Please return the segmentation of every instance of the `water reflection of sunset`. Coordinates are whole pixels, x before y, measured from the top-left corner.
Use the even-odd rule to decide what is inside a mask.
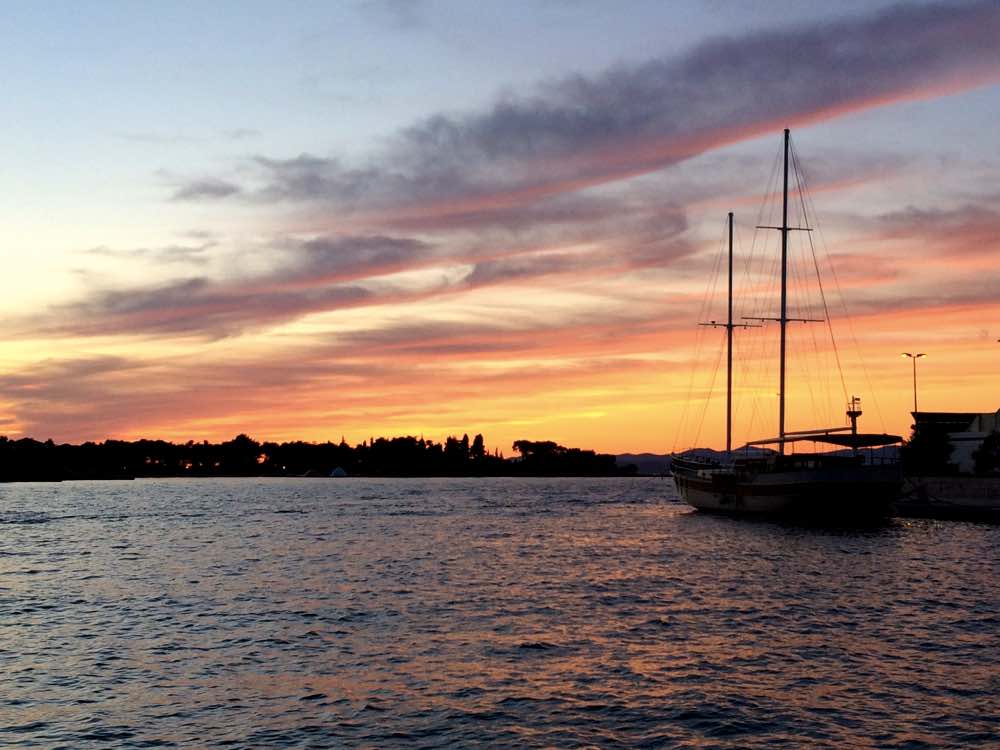
[[[17,715],[4,725],[12,738],[51,745],[99,742],[201,743],[205,737],[250,746],[293,744],[391,745],[396,744],[629,745],[655,739],[694,746],[720,736],[738,737],[744,747],[805,738],[849,747],[859,736],[949,741],[987,730],[988,717],[979,710],[991,687],[992,661],[984,658],[996,609],[991,526],[913,522],[875,529],[831,530],[705,516],[674,502],[672,483],[658,478],[610,479],[428,479],[420,480],[192,479],[7,485],[0,514],[0,567],[6,699]]]

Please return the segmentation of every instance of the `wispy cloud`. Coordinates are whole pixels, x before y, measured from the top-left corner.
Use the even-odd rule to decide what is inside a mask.
[[[179,133],[172,133],[136,131],[124,132],[116,133],[115,137],[123,140],[160,146],[165,146],[179,144],[189,144],[198,142],[199,139],[192,136]]]
[[[487,111],[462,115],[436,114],[401,130],[389,148],[354,166],[339,158],[304,154],[291,159],[257,157],[260,181],[239,191],[258,200],[322,202],[343,210],[366,211],[389,207],[426,216],[496,210],[548,196],[656,170],[712,148],[786,125],[807,122],[908,98],[933,95],[995,79],[1000,71],[1000,10],[993,2],[902,5],[865,17],[707,41],[685,55],[618,66],[594,77],[575,76],[542,84],[533,93],[504,95]],[[219,191],[204,191],[200,181],[174,195],[177,199],[219,198]]]
[[[87,255],[118,260],[138,260],[160,264],[205,265],[208,261],[208,252],[218,244],[213,240],[209,240],[196,245],[175,244],[158,247],[124,248],[115,248],[103,245],[85,249],[81,252]]]
[[[183,201],[226,198],[241,193],[241,188],[237,185],[222,179],[208,178],[189,182],[177,187],[170,200]]]
[[[1000,212],[994,207],[1000,199],[1000,195],[990,197],[989,205],[984,201],[947,208],[924,208],[911,206],[903,210],[881,215],[875,218],[873,228],[876,234],[884,239],[906,241],[910,248],[917,247],[944,261],[952,261],[957,257],[964,257],[990,255],[995,257],[997,240],[1000,236]]]
[[[229,140],[240,141],[255,138],[261,135],[261,131],[251,128],[234,128],[222,131],[222,136]]]
[[[556,275],[580,278],[667,264],[694,251],[692,245],[683,240],[684,221],[676,218],[673,227],[666,222],[654,236],[624,235],[616,246],[555,251],[520,245],[505,248],[492,245],[443,248],[412,238],[387,236],[334,236],[285,243],[273,250],[281,262],[268,270],[238,278],[218,279],[197,276],[151,285],[100,288],[83,300],[60,304],[43,314],[9,324],[9,330],[35,335],[173,335],[218,338],[286,322],[309,314],[374,305],[401,304],[513,282],[521,284]],[[398,273],[431,268],[452,269],[420,284],[395,278]]]
[[[373,22],[394,30],[407,30],[422,27],[426,22],[426,2],[422,0],[362,0],[358,7],[363,15]]]
[[[243,185],[216,176],[177,186],[172,200],[219,200],[240,196],[254,201],[302,203],[311,207],[310,239],[278,238],[269,250],[282,261],[252,275],[196,276],[153,285],[99,289],[83,301],[64,304],[33,320],[33,329],[62,335],[113,332],[221,337],[330,310],[417,300],[471,289],[560,277],[580,278],[672,263],[691,254],[684,208],[640,186],[605,184],[660,168],[722,144],[789,122],[827,116],[949,86],[962,87],[1000,72],[1000,11],[993,2],[897,6],[866,17],[708,41],[681,56],[616,67],[594,77],[576,76],[541,84],[533,93],[505,96],[486,111],[461,115],[437,114],[400,131],[388,148],[356,167],[338,158],[303,154],[290,159],[257,156],[251,161],[260,181]],[[449,270],[435,281],[418,285],[384,277],[429,268]],[[147,252],[158,261],[199,257],[198,252]],[[363,233],[346,233],[336,225],[353,222]],[[848,179],[835,166],[832,181]],[[887,216],[881,223],[888,229],[896,220]]]
[[[0,374],[0,397],[15,412],[18,429],[27,434],[73,440],[110,436],[159,435],[185,439],[255,430],[258,437],[302,437],[302,425],[324,430],[334,423],[358,432],[392,420],[419,421],[433,411],[435,420],[449,420],[458,428],[470,428],[457,401],[485,403],[505,390],[515,402],[529,392],[559,391],[588,384],[590,380],[650,370],[654,363],[627,357],[641,347],[654,347],[663,330],[663,320],[648,320],[649,309],[608,316],[603,321],[555,320],[526,312],[501,322],[414,320],[369,328],[251,354],[231,356],[195,355],[182,360],[116,356],[70,357],[44,360],[24,368]],[[482,409],[478,421],[502,422],[511,418],[501,405]],[[427,401],[429,394],[448,393],[451,405]],[[505,363],[503,367],[477,368],[479,362]],[[512,378],[516,378],[519,389],[508,388]],[[655,365],[660,371],[671,366],[661,362]],[[282,417],[272,412],[279,403]],[[330,388],[341,394],[331,399]]]

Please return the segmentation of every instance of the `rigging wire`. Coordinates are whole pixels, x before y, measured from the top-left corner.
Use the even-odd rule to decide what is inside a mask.
[[[805,242],[789,243],[788,256],[791,283],[788,287],[789,308],[798,318],[818,317],[818,309],[810,292],[814,273],[830,343],[828,351],[813,327],[805,337],[789,337],[790,350],[796,353],[814,414],[830,415],[832,384],[828,355],[832,353],[844,400],[849,399],[840,350],[837,345],[827,292],[820,273],[819,253],[812,232],[807,232],[809,255],[805,251]],[[735,233],[734,245],[740,249],[743,283],[736,286],[734,298],[734,316],[748,312],[743,318],[766,317],[779,283],[780,252],[767,252],[771,235],[761,233],[761,226],[774,226],[778,203],[774,198],[778,193],[778,180],[783,152],[779,149],[774,159],[748,252],[743,256],[740,235]],[[738,417],[745,416],[744,403],[749,400],[749,418],[741,420],[750,434],[763,413],[760,408],[762,395],[771,392],[766,363],[776,347],[770,321],[761,321],[760,331],[747,330],[739,347],[734,347],[734,361],[738,368],[740,385],[735,389],[733,406],[734,436]],[[681,428],[674,436],[674,450],[680,437],[693,428],[695,444],[699,441],[716,387],[725,344],[723,336],[715,358],[699,415],[691,407],[695,389],[696,368],[692,366],[681,421]],[[806,175],[794,145],[790,143],[789,159],[797,187],[800,226],[820,229]],[[699,321],[707,320],[718,289],[726,244],[723,238],[699,310]],[[824,237],[820,234],[820,248],[824,253],[856,351],[860,351],[852,320],[847,310],[845,298]],[[695,343],[694,363],[700,362],[707,344],[707,332],[699,330]],[[862,368],[880,420],[884,426],[883,416],[872,386],[870,374],[862,359]],[[827,394],[825,408],[821,408],[816,388]],[[767,398],[768,414],[772,403]]]
[[[768,198],[777,192],[783,151],[779,148],[775,152],[753,230],[750,253],[746,257],[744,265],[744,282],[740,291],[740,311],[748,317],[763,317],[768,303],[772,297],[774,278],[777,261],[773,253],[767,253],[769,234],[761,232],[760,226],[773,223],[776,210],[775,202]],[[748,329],[749,346],[742,347],[738,362],[741,382],[746,384],[737,394],[736,413],[742,414],[744,395],[749,387],[750,413],[745,426],[745,440],[750,438],[759,419],[762,419],[759,391],[764,380],[771,339],[767,321],[761,321],[760,330]],[[763,266],[768,257],[771,261],[771,268],[766,271],[757,269],[758,265]]]
[[[814,327],[805,336],[789,336],[790,349],[797,354],[805,386],[815,415],[830,415],[828,409],[833,403],[833,377],[828,364],[831,353],[844,400],[848,400],[848,389],[830,310],[831,304],[820,271],[819,250],[823,252],[856,352],[860,350],[852,319],[847,310],[846,300],[825,239],[820,231],[806,173],[794,144],[790,143],[789,160],[797,188],[798,226],[814,228],[820,236],[818,242],[809,231],[804,242],[789,243],[789,309],[795,317],[819,317],[820,306],[830,342],[828,349]],[[779,281],[780,252],[769,252],[770,235],[759,227],[774,226],[782,155],[780,148],[774,159],[748,252],[744,256],[740,235],[735,233],[734,246],[740,250],[742,283],[734,289],[734,318],[767,318]],[[733,353],[741,384],[735,388],[733,402],[734,438],[738,423],[752,435],[755,424],[763,418],[761,398],[773,391],[766,363],[776,348],[771,321],[761,321],[760,331],[747,330]],[[699,441],[716,387],[725,345],[722,337],[698,414],[692,405],[697,367],[691,369],[680,429],[674,436],[674,450],[679,436],[693,430],[695,444]],[[716,299],[725,250],[724,239],[720,245],[699,311],[699,321],[709,320],[712,301]],[[707,346],[706,331],[699,330],[695,342],[694,363],[700,362]],[[885,422],[864,360],[859,358],[883,430]],[[815,275],[820,304],[816,305],[811,278]],[[772,403],[768,397],[766,413],[770,415]]]
[[[690,369],[686,396],[684,400],[679,428],[675,430],[672,448],[672,452],[676,452],[681,435],[686,435],[689,427],[689,419],[693,419],[691,412],[691,405],[694,394],[694,382],[705,344],[706,326],[698,325],[695,341],[695,350]],[[725,234],[714,257],[713,269],[702,297],[697,320],[699,322],[706,320],[709,314],[712,303],[715,298],[725,250]],[[699,423],[696,439],[700,436],[701,424]],[[704,412],[701,417],[702,422],[704,418]],[[710,390],[708,398],[712,395]]]
[[[832,392],[830,378],[831,364],[825,355],[826,349],[821,345],[816,326],[806,323],[805,330],[796,338],[796,350],[800,355],[797,360],[801,365],[812,408],[813,424],[830,424],[834,419]],[[815,319],[822,315],[821,320],[828,323],[829,318],[825,310],[817,303],[813,279],[808,266],[804,241],[797,232],[794,236],[794,255],[792,261],[798,288],[796,296],[799,315],[804,318]],[[802,207],[795,218],[794,225],[809,229],[811,225],[807,213]],[[796,190],[801,197],[803,188],[798,170],[794,168],[795,164],[793,151],[793,166],[796,182]]]
[[[715,271],[713,275],[714,282],[706,299],[704,314],[700,320],[715,320],[717,316],[709,316],[713,301],[718,299],[717,290],[723,267],[727,265],[724,260],[727,256],[728,218],[722,232],[716,259]],[[702,411],[695,432],[695,444],[699,443],[707,412],[715,392],[715,385],[722,356],[725,346],[725,337],[721,337],[708,389],[704,396]],[[707,329],[711,327],[703,326]]]
[[[701,432],[703,428],[708,409],[715,389],[715,385],[722,358],[724,347],[719,347],[718,354],[715,361],[708,389],[703,400],[703,405],[701,413],[695,433],[694,443],[696,446],[700,439]]]
[[[732,414],[733,418],[733,434],[736,434],[737,417],[741,414],[741,407],[743,402],[746,364],[744,354],[746,337],[751,334],[752,329],[745,329],[740,339],[740,347],[734,346],[734,385],[735,383]],[[741,259],[744,283],[749,275],[746,265],[746,256],[743,252],[743,243],[741,233],[734,230],[734,254]],[[734,315],[740,316],[746,295],[744,288],[748,284],[742,283],[738,288],[734,289]]]
[[[825,257],[827,266],[830,271],[848,329],[855,352],[860,365],[883,432],[886,430],[886,424],[870,374],[864,358],[861,353],[852,318],[847,308],[846,297],[840,284],[838,275],[823,234],[819,232],[820,240]],[[805,188],[807,183],[803,168],[801,178],[803,185],[800,198],[805,206],[807,202],[813,216],[817,216],[810,193]],[[833,335],[832,323],[827,315],[831,338],[837,358],[838,370],[840,370],[840,362],[839,355]],[[810,236],[810,243],[817,272],[817,278],[819,273],[815,247]],[[848,397],[841,369],[841,379],[845,395],[845,402]],[[826,299],[820,286],[824,306],[826,310]],[[819,226],[819,219],[814,219],[818,232]],[[795,163],[799,162],[796,156]]]
[[[841,362],[839,350],[837,346],[825,291],[822,281],[814,243],[811,232],[807,232],[809,245],[821,300],[829,334],[843,393],[844,403],[848,401],[848,392]],[[799,200],[803,214],[803,220],[809,225],[813,215],[809,212],[806,202],[807,183],[804,172],[800,165],[797,152],[792,144],[791,153],[791,160],[799,189]]]
[[[821,411],[814,386],[814,377],[812,369],[812,357],[805,356],[807,352],[806,348],[797,336],[789,335],[788,340],[793,353],[801,355],[789,358],[794,362],[798,362],[806,388],[808,393],[814,419],[818,418]],[[791,251],[789,261],[794,282],[791,288],[793,299],[793,309],[803,318],[808,317],[811,313],[806,295],[808,282],[805,271],[800,263],[795,262],[794,255]],[[813,346],[813,354],[819,354],[815,342],[815,336],[814,327],[806,323],[804,327],[808,330]],[[794,244],[790,243],[793,248],[799,244],[797,239]],[[797,220],[802,221],[800,216]]]

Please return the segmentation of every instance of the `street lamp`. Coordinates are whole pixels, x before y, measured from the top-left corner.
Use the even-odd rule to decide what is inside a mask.
[[[914,418],[916,418],[917,406],[917,392],[916,369],[916,360],[923,357],[928,356],[924,353],[916,353],[904,352],[900,355],[911,359],[913,364],[913,393],[914,405],[913,409],[914,413]]]

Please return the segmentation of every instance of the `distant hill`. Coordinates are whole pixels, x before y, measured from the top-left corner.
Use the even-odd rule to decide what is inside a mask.
[[[642,454],[621,454],[616,456],[618,466],[623,467],[629,464],[637,465],[639,474],[648,475],[656,475],[669,474],[671,470],[672,455],[666,454],[640,453]],[[710,448],[698,448],[685,451],[686,455],[694,455],[704,458],[711,459],[724,455],[724,453]],[[744,446],[737,449],[742,455],[761,456],[773,453],[772,449],[749,446]]]
[[[630,464],[637,466],[639,475],[661,475],[670,473],[672,456],[667,454],[640,453],[642,454],[620,454],[616,456],[617,465],[622,468]],[[899,460],[899,446],[891,445],[862,452],[866,459],[876,461]],[[760,457],[773,453],[772,449],[753,446],[742,446],[736,450],[742,455],[747,455]],[[715,458],[721,456],[723,452],[708,448],[698,448],[684,452],[706,458]],[[837,454],[850,455],[851,450],[846,449],[830,452]]]
[[[640,453],[642,454],[621,454],[616,456],[616,460],[619,467],[623,467],[632,464],[638,467],[638,474],[649,475],[660,475],[669,473],[671,465],[671,456],[666,454]]]

